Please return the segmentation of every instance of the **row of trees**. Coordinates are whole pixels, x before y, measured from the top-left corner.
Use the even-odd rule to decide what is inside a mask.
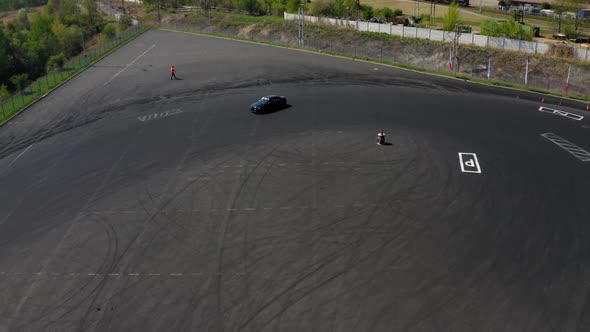
[[[0,3],[0,11],[6,11],[17,10],[22,8],[33,7],[47,4],[47,0],[1,0]]]
[[[99,14],[95,0],[49,0],[44,12],[33,15],[29,15],[25,9],[20,9],[15,20],[6,24],[0,23],[0,89],[5,98],[7,91],[21,90],[26,84],[51,70],[61,67],[67,59],[80,53],[83,48],[83,41],[93,35],[104,30],[111,38],[114,34],[111,28],[105,28],[105,23]]]

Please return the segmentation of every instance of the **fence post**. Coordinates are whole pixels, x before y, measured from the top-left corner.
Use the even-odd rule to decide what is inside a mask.
[[[406,26],[402,25],[402,33],[401,37],[403,38],[404,37],[404,33],[405,27]]]
[[[45,76],[46,80],[46,85],[48,90],[50,89],[49,82],[49,73]]]
[[[432,29],[430,27],[429,29],[429,35],[428,40],[432,40],[431,37],[431,33]]]
[[[380,26],[381,28],[381,23],[378,23],[378,30],[379,34],[381,31]]]
[[[486,41],[486,47],[489,47],[489,36],[488,34]]]
[[[505,50],[505,39],[506,38],[502,37],[502,49]]]
[[[418,38],[418,27],[414,27],[415,29],[415,37]]]
[[[586,61],[588,58],[588,54],[589,48],[586,48],[586,52],[585,57]]]
[[[369,29],[369,23],[367,20],[367,30],[366,30],[368,33]]]
[[[6,113],[4,107],[4,102],[0,101],[0,108],[2,108],[3,119],[6,119],[7,118]]]
[[[390,35],[394,34],[392,32],[392,25],[390,22],[389,28],[390,26],[389,33]]]
[[[535,42],[535,54],[537,54],[538,42]]]
[[[471,37],[472,41],[472,46],[474,43],[474,35],[472,31],[471,35],[472,39]]]

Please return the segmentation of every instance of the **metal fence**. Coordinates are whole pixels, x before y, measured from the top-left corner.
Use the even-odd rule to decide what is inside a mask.
[[[36,100],[43,96],[49,91],[77,73],[107,53],[134,37],[147,30],[143,25],[136,25],[112,39],[97,45],[83,54],[71,59],[65,64],[61,68],[51,71],[44,76],[37,79],[31,84],[22,90],[5,100],[0,101],[0,124]]]
[[[365,31],[383,33],[405,37],[417,38],[438,41],[452,41],[456,33],[422,28],[406,27],[402,25],[383,24],[364,21],[354,21],[311,16],[305,16],[305,21],[317,23],[322,23],[334,25],[354,27],[359,31]],[[461,33],[459,37],[459,43],[504,50],[519,51],[534,54],[543,54],[549,51],[550,44],[539,42],[533,42],[497,37],[484,36],[470,33]],[[582,48],[572,47],[575,56],[581,60],[590,60],[590,50],[587,48]],[[300,19],[300,15],[291,14],[285,12],[283,17],[287,20],[296,20]]]
[[[527,59],[506,61],[492,57],[490,62],[489,54],[485,53],[459,49],[459,62],[456,66],[457,72],[462,76],[485,80],[500,84],[507,83],[523,86],[544,91],[548,91],[565,94],[566,81],[568,84],[567,95],[590,97],[590,85],[586,83],[590,80],[590,69],[584,66],[570,65],[564,62],[556,60],[549,66],[552,74],[548,75],[546,58],[530,57],[528,67],[526,63]],[[363,44],[358,44],[352,41],[334,42],[320,36],[314,37],[313,33],[306,33],[305,48],[310,49],[348,55],[360,58],[366,58],[389,61],[393,63],[445,73],[450,73],[449,66],[450,45],[439,45],[424,43],[392,43],[386,40],[376,40]],[[298,48],[297,28],[287,34],[274,34],[250,28],[246,30],[221,28],[215,26],[180,23],[170,23],[161,27],[176,30],[203,33],[211,33],[285,45]],[[420,35],[424,31],[413,29],[406,32]],[[442,32],[432,30],[433,35]]]

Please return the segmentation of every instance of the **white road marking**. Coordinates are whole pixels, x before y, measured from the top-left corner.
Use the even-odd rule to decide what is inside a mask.
[[[475,153],[464,153],[460,152],[458,153],[460,161],[461,171],[465,173],[482,173],[481,168],[478,161],[477,156]]]
[[[590,152],[589,152],[578,146],[552,133],[545,133],[540,135],[549,140],[555,144],[562,148],[583,162],[590,161]]]
[[[580,115],[563,111],[542,106],[537,109],[541,112],[549,113],[562,116],[578,121],[582,120],[584,117]]]
[[[102,86],[105,86],[107,85],[115,78],[130,66],[143,56],[153,48],[157,45],[155,44],[152,45],[152,46],[145,51],[130,63],[128,64],[122,69],[117,73]]]
[[[32,144],[29,146],[23,151],[13,160],[8,164],[6,168],[10,167],[14,162],[15,162],[25,153],[34,145]]]
[[[159,118],[157,117],[161,118],[170,116],[181,113],[184,111],[177,109],[175,110],[169,111],[152,114],[148,115],[145,115],[137,117],[138,120],[142,122],[153,120]]]

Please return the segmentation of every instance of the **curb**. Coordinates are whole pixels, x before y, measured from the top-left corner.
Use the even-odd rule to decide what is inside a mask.
[[[100,61],[104,58],[120,48],[149,30],[150,29],[146,29],[146,30],[129,39],[101,56],[76,73],[48,91],[45,94],[34,100],[29,104],[0,123],[0,128],[1,128],[14,118],[26,110],[42,100],[50,94],[55,90],[56,90],[91,67],[95,64]]]
[[[505,86],[501,86],[453,76],[410,68],[400,65],[383,63],[376,59],[372,60],[362,58],[358,58],[352,55],[347,56],[327,53],[320,50],[304,49],[297,47],[285,45],[277,45],[273,43],[255,40],[243,39],[239,37],[225,36],[220,36],[213,33],[177,30],[169,27],[165,28],[160,27],[156,29],[167,31],[192,34],[247,43],[255,44],[317,54],[355,61],[363,62],[427,75],[443,78],[450,79],[472,84],[476,84],[493,89],[498,92],[502,91],[508,93],[498,93],[499,95],[532,101],[536,101],[544,100],[540,103],[547,103],[557,105],[561,105],[585,111],[590,111],[590,107],[587,106],[590,102],[582,100],[541,92],[526,90],[517,87]]]

